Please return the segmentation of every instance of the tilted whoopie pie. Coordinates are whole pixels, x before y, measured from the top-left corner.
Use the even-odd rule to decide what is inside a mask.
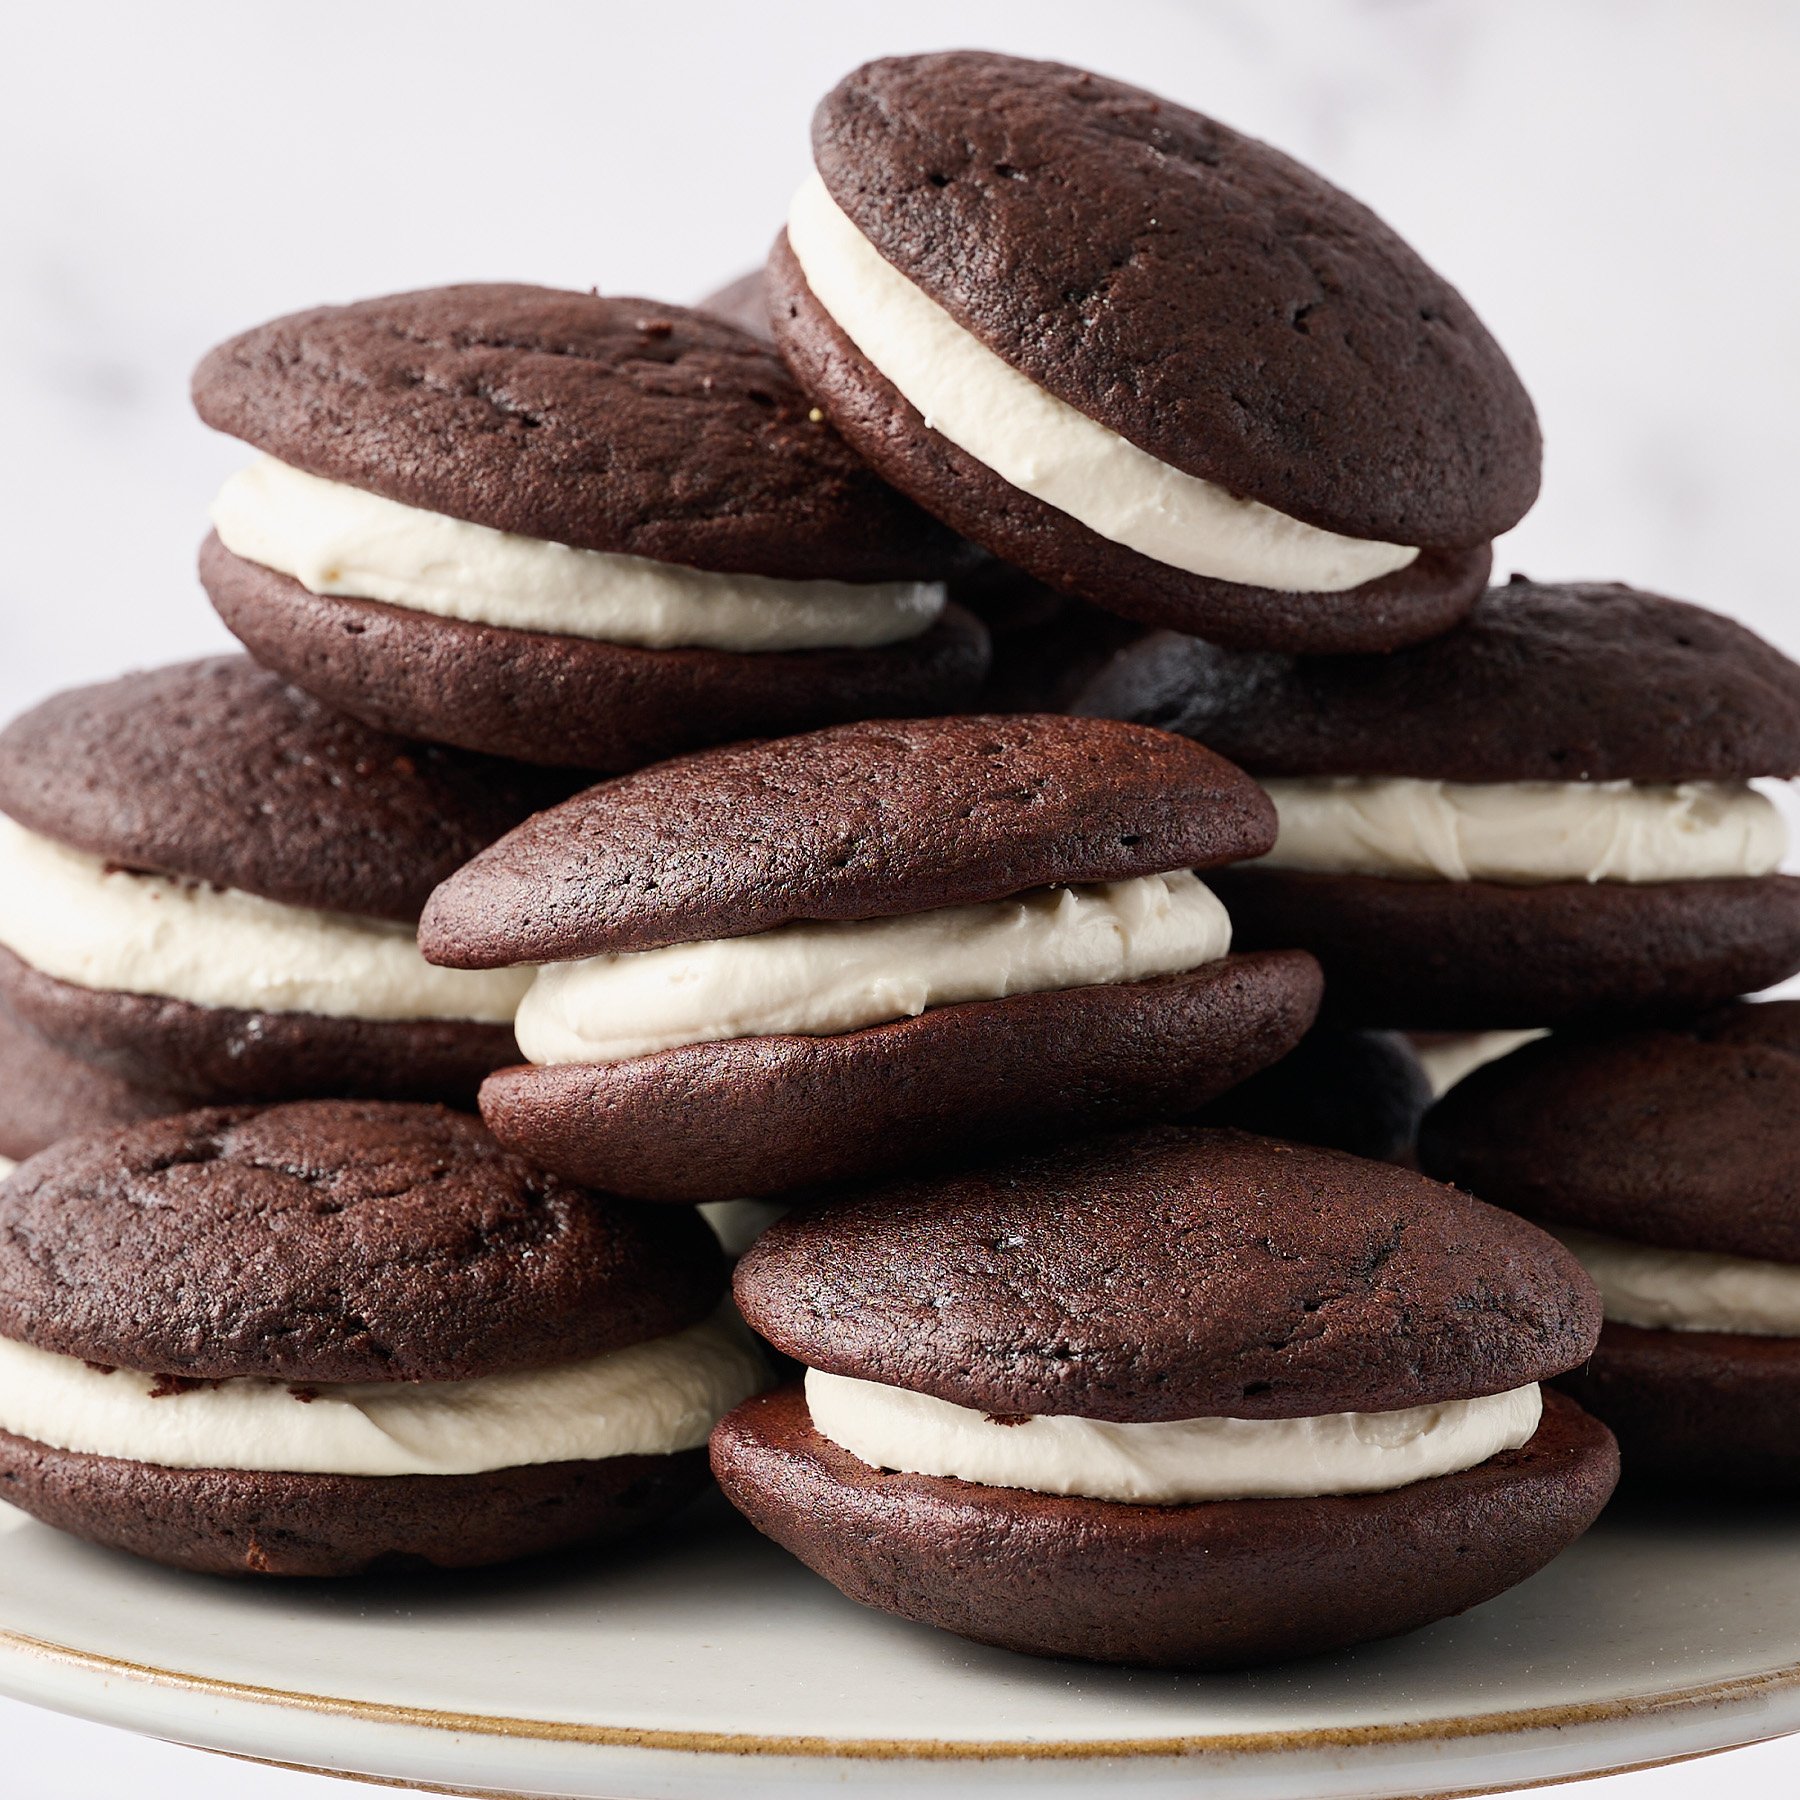
[[[419,941],[429,959],[467,970],[542,965],[515,1021],[527,1067],[500,1071],[482,1087],[483,1115],[500,1138],[567,1176],[621,1193],[676,1202],[755,1197],[898,1166],[988,1142],[1064,1134],[1189,1111],[1292,1048],[1318,1007],[1317,969],[1303,953],[1229,954],[1229,921],[1194,871],[1261,851],[1272,841],[1273,815],[1255,783],[1216,757],[1173,736],[1110,722],[1018,715],[854,724],[789,739],[704,752],[602,785],[528,822],[446,881],[426,908]]]
[[[516,1056],[510,1023],[525,981],[509,974],[470,975],[429,967],[413,940],[418,913],[434,884],[527,815],[570,791],[568,777],[391,736],[338,714],[240,656],[170,666],[55,695],[0,730],[0,1001],[50,1043],[130,1084],[197,1101],[282,1098],[334,1093],[470,1101],[483,1074]]]
[[[1242,944],[1302,944],[1322,961],[1333,1015],[1355,1023],[1449,1031],[1542,1027],[1703,1007],[1776,983],[1800,968],[1800,881],[1777,874],[1787,840],[1779,811],[1750,782],[1800,773],[1800,668],[1742,626],[1690,604],[1612,584],[1548,585],[1518,578],[1488,592],[1465,624],[1430,644],[1382,657],[1296,658],[1223,652],[1192,639],[1157,633],[1126,649],[1075,701],[1075,711],[1137,720],[1190,736],[1249,769],[1273,796],[1281,824],[1273,854],[1218,881]]]
[[[763,342],[773,343],[770,323],[766,270],[759,266],[724,284],[697,303],[696,310],[725,320]]]
[[[967,552],[957,539],[868,472],[823,420],[767,345],[725,322],[679,306],[522,286],[477,284],[393,296],[278,318],[211,351],[193,378],[200,416],[266,453],[221,491],[201,575],[222,618],[260,660],[339,707],[382,727],[539,763],[621,772],[690,747],[860,717],[927,712],[964,704],[980,684],[987,650],[979,626],[946,603],[941,579]]]
[[[1432,636],[1466,613],[1487,578],[1490,540],[1522,518],[1538,492],[1540,441],[1533,408],[1511,367],[1464,300],[1368,210],[1281,153],[1155,95],[1066,66],[981,52],[884,58],[855,70],[821,101],[813,121],[814,172],[798,194],[769,264],[771,322],[780,351],[850,443],[883,475],[983,547],[1058,587],[1131,617],[1242,646],[1328,652],[1388,649]]]
[[[324,1576],[405,1565],[472,1566],[629,1530],[671,1511],[705,1482],[704,1438],[714,1418],[761,1385],[760,1357],[736,1324],[716,1316],[726,1264],[698,1214],[617,1202],[551,1178],[496,1144],[475,1119],[433,1107],[330,1101],[202,1111],[65,1143],[21,1166],[0,1188],[0,1496],[64,1530],[165,1563],[212,1573]]]
[[[1473,1073],[1432,1110],[1421,1133],[1420,1157],[1427,1170],[1555,1230],[1586,1265],[1604,1297],[1606,1321],[1595,1356],[1562,1383],[1618,1433],[1627,1473],[1724,1487],[1800,1489],[1800,1002],[1737,1003],[1695,1018],[1608,1036],[1555,1033]]]
[[[744,1404],[715,1429],[712,1463],[725,1494],[754,1524],[856,1600],[989,1643],[1033,1653],[1194,1668],[1229,1667],[1320,1652],[1414,1628],[1485,1600],[1533,1573],[1589,1526],[1612,1490],[1618,1465],[1611,1435],[1566,1398],[1537,1386],[1586,1357],[1600,1325],[1598,1296],[1573,1257],[1533,1226],[1394,1166],[1233,1132],[1165,1127],[864,1192],[775,1222],[739,1261],[734,1293],[752,1328],[807,1368],[803,1382]]]
[[[4,1006],[0,1006],[0,1176],[10,1172],[12,1166],[65,1138],[188,1110],[194,1102],[185,1094],[128,1078],[64,1053],[20,1023]]]

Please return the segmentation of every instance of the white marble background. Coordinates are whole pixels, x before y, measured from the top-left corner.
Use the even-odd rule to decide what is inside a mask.
[[[1794,301],[1800,287],[1800,9],[1777,0],[922,0],[903,7],[834,0],[597,4],[568,0],[310,0],[304,5],[60,1],[8,15],[0,140],[0,714],[60,685],[224,645],[190,572],[211,494],[243,452],[203,431],[185,406],[186,372],[209,343],[263,317],[309,304],[458,279],[505,277],[689,299],[760,258],[804,166],[810,104],[848,66],[885,51],[974,43],[1067,58],[1160,88],[1297,152],[1382,211],[1466,291],[1521,367],[1542,412],[1548,447],[1545,498],[1499,553],[1502,571],[1630,579],[1734,613],[1800,654],[1800,601],[1791,546],[1800,388]],[[301,1796],[326,1784],[226,1765],[6,1708],[9,1770],[34,1794]],[[1721,1780],[1739,1797],[1800,1787],[1800,1753],[1777,1748],[1591,1788],[1596,1799],[1675,1800]]]

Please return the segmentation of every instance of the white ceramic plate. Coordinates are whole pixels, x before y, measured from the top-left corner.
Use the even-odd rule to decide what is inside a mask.
[[[1210,1800],[1328,1800],[1496,1789],[1705,1753],[1800,1729],[1800,1511],[1772,1508],[1707,1513],[1643,1507],[1619,1511],[1547,1572],[1493,1603],[1407,1639],[1273,1672],[1193,1678],[1039,1662],[977,1647],[858,1608],[744,1527],[716,1499],[695,1509],[665,1538],[612,1557],[427,1583],[246,1585],[184,1577],[83,1546],[0,1506],[0,1691],[79,1715],[238,1755],[449,1790],[659,1800],[857,1794],[1206,1794]]]

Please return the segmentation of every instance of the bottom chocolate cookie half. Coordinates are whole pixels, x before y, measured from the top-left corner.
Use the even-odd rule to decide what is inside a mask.
[[[567,1178],[635,1198],[684,1202],[760,1196],[881,1172],[942,1156],[1186,1115],[1290,1051],[1311,1023],[1320,1001],[1319,971],[1307,955],[1288,951],[1226,958],[1185,973],[1144,982],[1067,989],[940,1007],[906,1020],[831,1037],[761,1037],[687,1046],[614,1064],[509,1068],[489,1078],[480,1092],[483,1117],[500,1140]]]
[[[882,648],[741,653],[695,648],[656,650],[450,619],[380,602],[314,594],[286,575],[232,556],[214,536],[200,554],[203,584],[225,624],[259,662],[328,704],[383,729],[529,762],[611,773],[630,771],[684,751],[756,737],[791,734],[846,721],[952,712],[973,703],[989,666],[988,634],[972,616],[953,606],[922,636]]]
[[[177,1469],[56,1449],[0,1431],[0,1497],[45,1522],[82,1538],[172,1566],[209,1574],[323,1577],[418,1568],[468,1568],[519,1558],[632,1532],[674,1512],[706,1484],[705,1451],[526,1466],[473,1475],[366,1477],[208,1469]]]
[[[1626,1477],[1728,1492],[1800,1491],[1800,1339],[1640,1328],[1609,1321],[1588,1364],[1559,1378],[1557,1384],[1604,1421],[1618,1436]]]
[[[181,1098],[169,1111],[203,1103],[320,1097],[425,1100],[470,1106],[483,1077],[519,1054],[510,1025],[454,1020],[366,1020],[301,1013],[266,1013],[200,1006],[171,998],[83,988],[42,974],[0,948],[0,1002],[57,1050],[125,1083]]]
[[[856,1601],[986,1643],[1031,1654],[1192,1669],[1228,1669],[1315,1654],[1408,1631],[1490,1599],[1547,1564],[1594,1521],[1613,1489],[1619,1464],[1611,1434],[1561,1395],[1546,1393],[1543,1422],[1527,1445],[1462,1472],[1375,1495],[1154,1506],[1048,1495],[872,1469],[813,1430],[802,1390],[796,1385],[745,1403],[719,1423],[711,1440],[714,1471],[729,1500],[758,1528]]]
[[[1778,876],[1649,884],[1575,883],[1523,886],[1236,868],[1209,872],[1208,883],[1231,911],[1235,943],[1243,950],[1298,945],[1316,956],[1325,970],[1329,1015],[1340,1022],[1424,1030],[1531,1028],[1650,1016],[1704,1007],[1772,985],[1800,970],[1800,879]]]

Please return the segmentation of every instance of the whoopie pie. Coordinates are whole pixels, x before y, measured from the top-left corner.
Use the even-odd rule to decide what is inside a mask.
[[[1613,584],[1543,585],[1517,577],[1486,594],[1464,625],[1429,644],[1383,657],[1290,657],[1223,652],[1193,639],[1155,633],[1127,649],[1077,698],[1075,711],[1138,720],[1190,736],[1244,766],[1269,790],[1281,820],[1275,852],[1217,882],[1243,945],[1301,944],[1320,958],[1334,1015],[1359,1024],[1452,1031],[1542,1027],[1703,1007],[1773,984],[1800,969],[1800,881],[1777,873],[1787,841],[1779,810],[1751,781],[1800,773],[1800,668],[1741,625],[1687,603]]]
[[[760,1357],[736,1323],[717,1314],[726,1265],[704,1221],[686,1209],[635,1207],[561,1183],[498,1146],[475,1119],[434,1107],[323,1101],[259,1109],[210,1109],[65,1143],[20,1166],[0,1188],[0,1495],[50,1524],[160,1562],[209,1573],[328,1576],[379,1568],[486,1564],[622,1532],[666,1515],[705,1482],[705,1436],[715,1418],[761,1385]]]
[[[1483,1601],[1536,1571],[1589,1526],[1613,1488],[1618,1464],[1611,1434],[1565,1397],[1537,1386],[1586,1358],[1600,1325],[1599,1299],[1574,1257],[1537,1228],[1398,1167],[1235,1132],[1164,1127],[843,1197],[775,1222],[738,1263],[734,1293],[752,1328],[807,1368],[803,1381],[744,1404],[712,1436],[713,1468],[727,1496],[755,1525],[857,1601],[1009,1649],[1127,1663],[1217,1669],[1310,1654],[1408,1630]]]
[[[483,1115],[500,1139],[569,1177],[627,1195],[681,1202],[757,1197],[998,1143],[1186,1113],[1285,1053],[1309,1026],[1319,1001],[1317,968],[1300,952],[1231,956],[1227,916],[1194,871],[1260,852],[1272,842],[1273,814],[1260,790],[1232,765],[1177,737],[1111,722],[1019,714],[853,724],[803,736],[699,753],[601,785],[529,821],[447,880],[421,919],[420,947],[436,963],[467,970],[538,969],[515,1022],[527,1066],[501,1071],[482,1086]]]
[[[725,320],[759,340],[772,344],[766,270],[760,266],[742,274],[711,292],[697,304],[696,310]]]
[[[512,285],[471,285],[411,293],[290,315],[212,350],[194,375],[194,402],[205,421],[264,452],[221,491],[201,559],[202,580],[226,623],[261,661],[340,708],[385,728],[535,762],[620,772],[690,747],[853,718],[935,711],[965,703],[980,684],[987,650],[979,625],[946,604],[942,581],[967,548],[863,467],[805,398],[770,347],[722,320],[664,303]]]
[[[1618,1433],[1627,1473],[1722,1488],[1800,1489],[1800,1001],[1733,1004],[1699,1017],[1607,1036],[1553,1034],[1473,1073],[1431,1111],[1421,1132],[1420,1155],[1425,1168],[1555,1231],[1588,1268],[1604,1300],[1606,1322],[1592,1360],[1561,1383]]]
[[[771,322],[780,351],[853,447],[882,474],[972,540],[1051,584],[1127,616],[1247,647],[1333,652],[1388,649],[1434,635],[1465,614],[1487,580],[1491,539],[1524,515],[1538,492],[1540,441],[1533,408],[1510,365],[1464,300],[1370,211],[1283,154],[1164,98],[1063,65],[973,51],[888,58],[859,67],[822,100],[812,122],[815,169],[797,195],[768,267]]]
[[[428,966],[413,941],[417,915],[435,883],[535,810],[570,791],[568,777],[392,736],[342,716],[240,656],[180,664],[54,695],[0,731],[0,1003],[58,1048],[132,1084],[195,1102],[343,1093],[470,1102],[484,1073],[516,1057],[510,1022],[526,981],[510,973],[470,975]]]

